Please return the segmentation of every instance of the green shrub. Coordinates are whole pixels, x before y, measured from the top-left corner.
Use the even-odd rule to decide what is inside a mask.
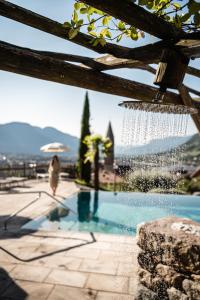
[[[166,190],[168,189],[175,188],[176,186],[176,181],[170,173],[161,173],[161,174],[154,172],[150,172],[146,171],[148,172],[136,172],[129,174],[126,180],[127,182],[127,186],[128,190],[133,191],[147,192],[153,189],[157,189],[157,188]]]
[[[80,179],[76,178],[78,179],[75,179],[75,183],[80,185],[89,186],[89,184],[84,180]]]
[[[108,191],[115,191],[119,192],[122,191],[126,191],[126,186],[125,188],[124,183],[115,183],[117,184],[111,183],[100,183],[100,189],[102,189]]]
[[[177,190],[182,191],[186,193],[190,192],[189,191],[189,188],[191,180],[189,179],[184,178],[182,179],[181,179],[177,182],[176,187]]]
[[[200,190],[200,176],[198,177],[196,177],[191,179],[185,178],[178,181],[176,185],[176,189],[180,191],[184,191],[183,192],[191,194],[195,192],[199,192]]]
[[[188,189],[189,192],[192,193],[200,191],[200,176],[198,177],[192,178],[192,179],[189,184]]]

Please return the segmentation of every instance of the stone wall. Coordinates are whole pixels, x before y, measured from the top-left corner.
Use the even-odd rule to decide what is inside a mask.
[[[156,300],[179,300],[187,300],[191,299],[200,300],[200,223],[194,222],[188,219],[182,219],[174,217],[170,217],[150,222],[139,226],[138,231],[138,246],[141,248],[138,256],[139,268],[139,280],[140,282],[138,292],[136,299],[141,300],[149,299]]]

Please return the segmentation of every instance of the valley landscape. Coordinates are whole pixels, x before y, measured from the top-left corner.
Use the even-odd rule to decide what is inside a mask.
[[[5,124],[0,124],[0,162],[5,155],[16,159],[21,157],[23,160],[38,159],[43,159],[49,155],[41,152],[40,149],[44,144],[52,143],[56,141],[64,144],[71,148],[69,152],[59,155],[73,161],[76,161],[78,156],[79,142],[79,138],[68,133],[62,132],[52,127],[41,128],[37,126],[33,126],[27,123],[17,122],[13,122]],[[180,160],[179,154],[181,153],[181,160],[189,164],[193,163],[196,167],[200,162],[200,137],[198,133],[192,136],[178,137],[170,137],[163,139],[156,139],[151,141],[147,144],[138,146],[124,147],[117,145],[115,147],[116,160],[120,160],[122,156],[129,157],[141,161],[146,157],[146,160],[155,161],[160,158],[161,159],[166,158],[168,162],[173,153],[173,159]]]

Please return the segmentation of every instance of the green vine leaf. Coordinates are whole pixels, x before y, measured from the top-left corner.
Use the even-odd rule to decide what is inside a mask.
[[[140,38],[144,38],[145,34],[139,29],[129,25],[122,21],[118,20],[102,11],[97,9],[78,0],[75,0],[72,17],[70,21],[66,21],[63,25],[64,28],[70,29],[68,34],[71,40],[76,37],[80,30],[84,29],[83,32],[87,31],[88,34],[94,38],[91,42],[94,46],[101,45],[105,45],[107,41],[114,41],[118,43],[124,38],[128,38],[136,41]],[[135,0],[134,3],[140,6],[168,22],[173,24],[176,27],[186,32],[191,32],[199,30],[200,26],[200,0],[189,0],[185,1],[181,0]]]
[[[69,31],[69,38],[72,39],[76,36],[77,36],[77,35],[79,31],[80,30],[71,28]]]

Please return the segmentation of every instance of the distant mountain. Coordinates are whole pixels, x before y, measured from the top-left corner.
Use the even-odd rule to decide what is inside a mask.
[[[200,135],[198,133],[194,135],[186,142],[186,147],[188,151],[194,150],[196,147],[199,151],[200,153]]]
[[[117,156],[126,155],[136,156],[141,155],[153,154],[165,152],[178,147],[179,146],[186,143],[187,142],[191,139],[191,136],[187,136],[185,137],[169,137],[162,139],[155,139],[150,141],[150,143],[144,145],[138,146],[121,146],[116,148],[116,154]]]
[[[184,148],[184,155],[187,160],[193,160],[200,161],[200,136],[198,133],[194,135],[185,143]]]
[[[0,124],[0,154],[4,154],[8,153],[13,154],[41,155],[44,154],[40,151],[40,147],[46,144],[54,142],[58,142],[62,143],[66,145],[70,148],[70,152],[67,153],[67,157],[77,157],[78,147],[79,143],[79,139],[76,137],[66,133],[64,133],[52,127],[48,127],[42,128],[30,125],[30,124],[18,122],[14,122],[6,124]],[[116,156],[127,155],[135,156],[162,153],[178,147],[184,143],[185,148],[184,150],[185,156],[189,159],[200,157],[200,134],[196,134],[192,136],[180,137],[170,137],[163,139],[159,139],[153,140],[149,143],[145,145],[128,147],[116,146],[115,150]]]
[[[56,129],[51,127],[47,127],[43,129],[35,126],[31,126],[30,124],[18,122],[13,122],[6,124],[0,124],[0,153],[23,154],[29,154],[38,155],[38,154],[42,155],[42,152],[40,151],[40,147],[46,144],[54,142],[58,142],[62,143],[66,145],[70,148],[70,152],[66,153],[68,157],[73,157],[77,155],[79,140],[77,137],[62,132]]]

